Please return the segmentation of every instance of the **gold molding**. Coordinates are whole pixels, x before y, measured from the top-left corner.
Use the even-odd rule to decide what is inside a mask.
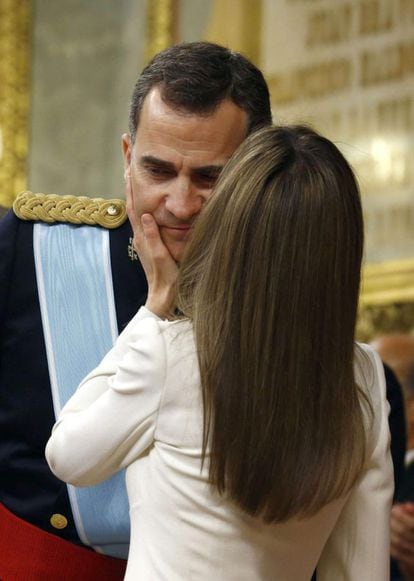
[[[378,264],[369,264],[364,267],[357,332],[358,340],[368,341],[381,334],[396,333],[414,333],[414,259],[405,259],[407,260],[389,261]]]
[[[147,62],[156,54],[176,42],[177,18],[179,6],[177,0],[150,0],[147,5],[146,47],[145,48],[145,62]]]
[[[261,42],[262,20],[263,11],[262,0],[220,0],[214,0],[209,20],[204,34],[205,40],[220,44],[242,53],[255,63],[259,68],[261,65]]]
[[[17,193],[26,188],[26,167],[28,147],[28,124],[29,102],[31,14],[31,0],[0,0],[0,142],[0,204],[7,207],[11,206]]]
[[[363,272],[362,289],[360,303],[362,307],[366,306],[389,305],[396,303],[405,303],[414,302],[414,259],[408,259],[404,260],[397,260],[376,264],[367,264]]]
[[[407,303],[397,303],[385,305],[374,305],[362,307],[359,312],[356,335],[358,340],[365,342],[369,342],[374,338],[384,334],[401,333],[414,334],[414,301]]]

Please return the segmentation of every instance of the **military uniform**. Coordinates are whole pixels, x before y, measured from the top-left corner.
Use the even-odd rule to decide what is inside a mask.
[[[124,202],[117,200],[96,200],[84,198],[48,196],[27,193],[16,200],[15,210],[24,220],[11,211],[0,222],[0,316],[1,320],[0,359],[0,580],[5,581],[97,581],[122,579],[125,566],[124,560],[104,556],[85,546],[80,539],[66,485],[51,474],[44,456],[44,448],[56,418],[51,393],[51,372],[48,363],[44,329],[39,300],[39,289],[34,254],[34,224],[50,222],[45,228],[54,233],[64,226],[76,240],[85,233],[108,231],[110,263],[117,328],[121,331],[145,300],[147,289],[145,275],[130,246],[131,229],[126,219]],[[64,337],[71,349],[80,349],[77,337]],[[58,304],[62,314],[72,318],[65,304]],[[83,284],[88,285],[88,272],[81,277]],[[63,247],[63,277],[67,258]],[[51,262],[46,269],[54,275],[54,266]],[[94,304],[86,312],[94,316]],[[60,295],[56,288],[56,303]],[[105,504],[98,509],[105,512]],[[93,255],[89,260],[94,263]]]

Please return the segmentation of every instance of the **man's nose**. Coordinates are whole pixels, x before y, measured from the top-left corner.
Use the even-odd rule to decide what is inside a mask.
[[[205,199],[201,193],[194,186],[189,179],[181,178],[183,179],[177,179],[174,184],[173,183],[166,197],[165,208],[177,218],[181,220],[189,220],[200,212]]]

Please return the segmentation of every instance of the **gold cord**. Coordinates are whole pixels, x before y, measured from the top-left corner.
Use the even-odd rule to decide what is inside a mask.
[[[38,220],[50,223],[59,222],[68,222],[74,224],[82,224],[97,225],[111,229],[119,227],[127,218],[125,202],[119,199],[90,198],[85,196],[60,195],[50,194],[34,193],[27,191],[18,194],[13,205],[14,213],[23,220]]]

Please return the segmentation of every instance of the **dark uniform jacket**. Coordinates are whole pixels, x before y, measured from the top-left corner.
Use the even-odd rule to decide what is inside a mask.
[[[43,530],[75,543],[82,544],[75,529],[66,486],[51,473],[44,457],[44,449],[55,420],[36,281],[33,247],[33,222],[20,220],[11,210],[0,222],[0,502],[15,515]],[[145,276],[138,261],[131,261],[128,252],[128,245],[131,234],[130,223],[126,222],[121,226],[110,231],[110,251],[118,330],[122,330],[145,300],[147,289]],[[62,528],[62,520],[57,514],[67,518],[67,525]]]

